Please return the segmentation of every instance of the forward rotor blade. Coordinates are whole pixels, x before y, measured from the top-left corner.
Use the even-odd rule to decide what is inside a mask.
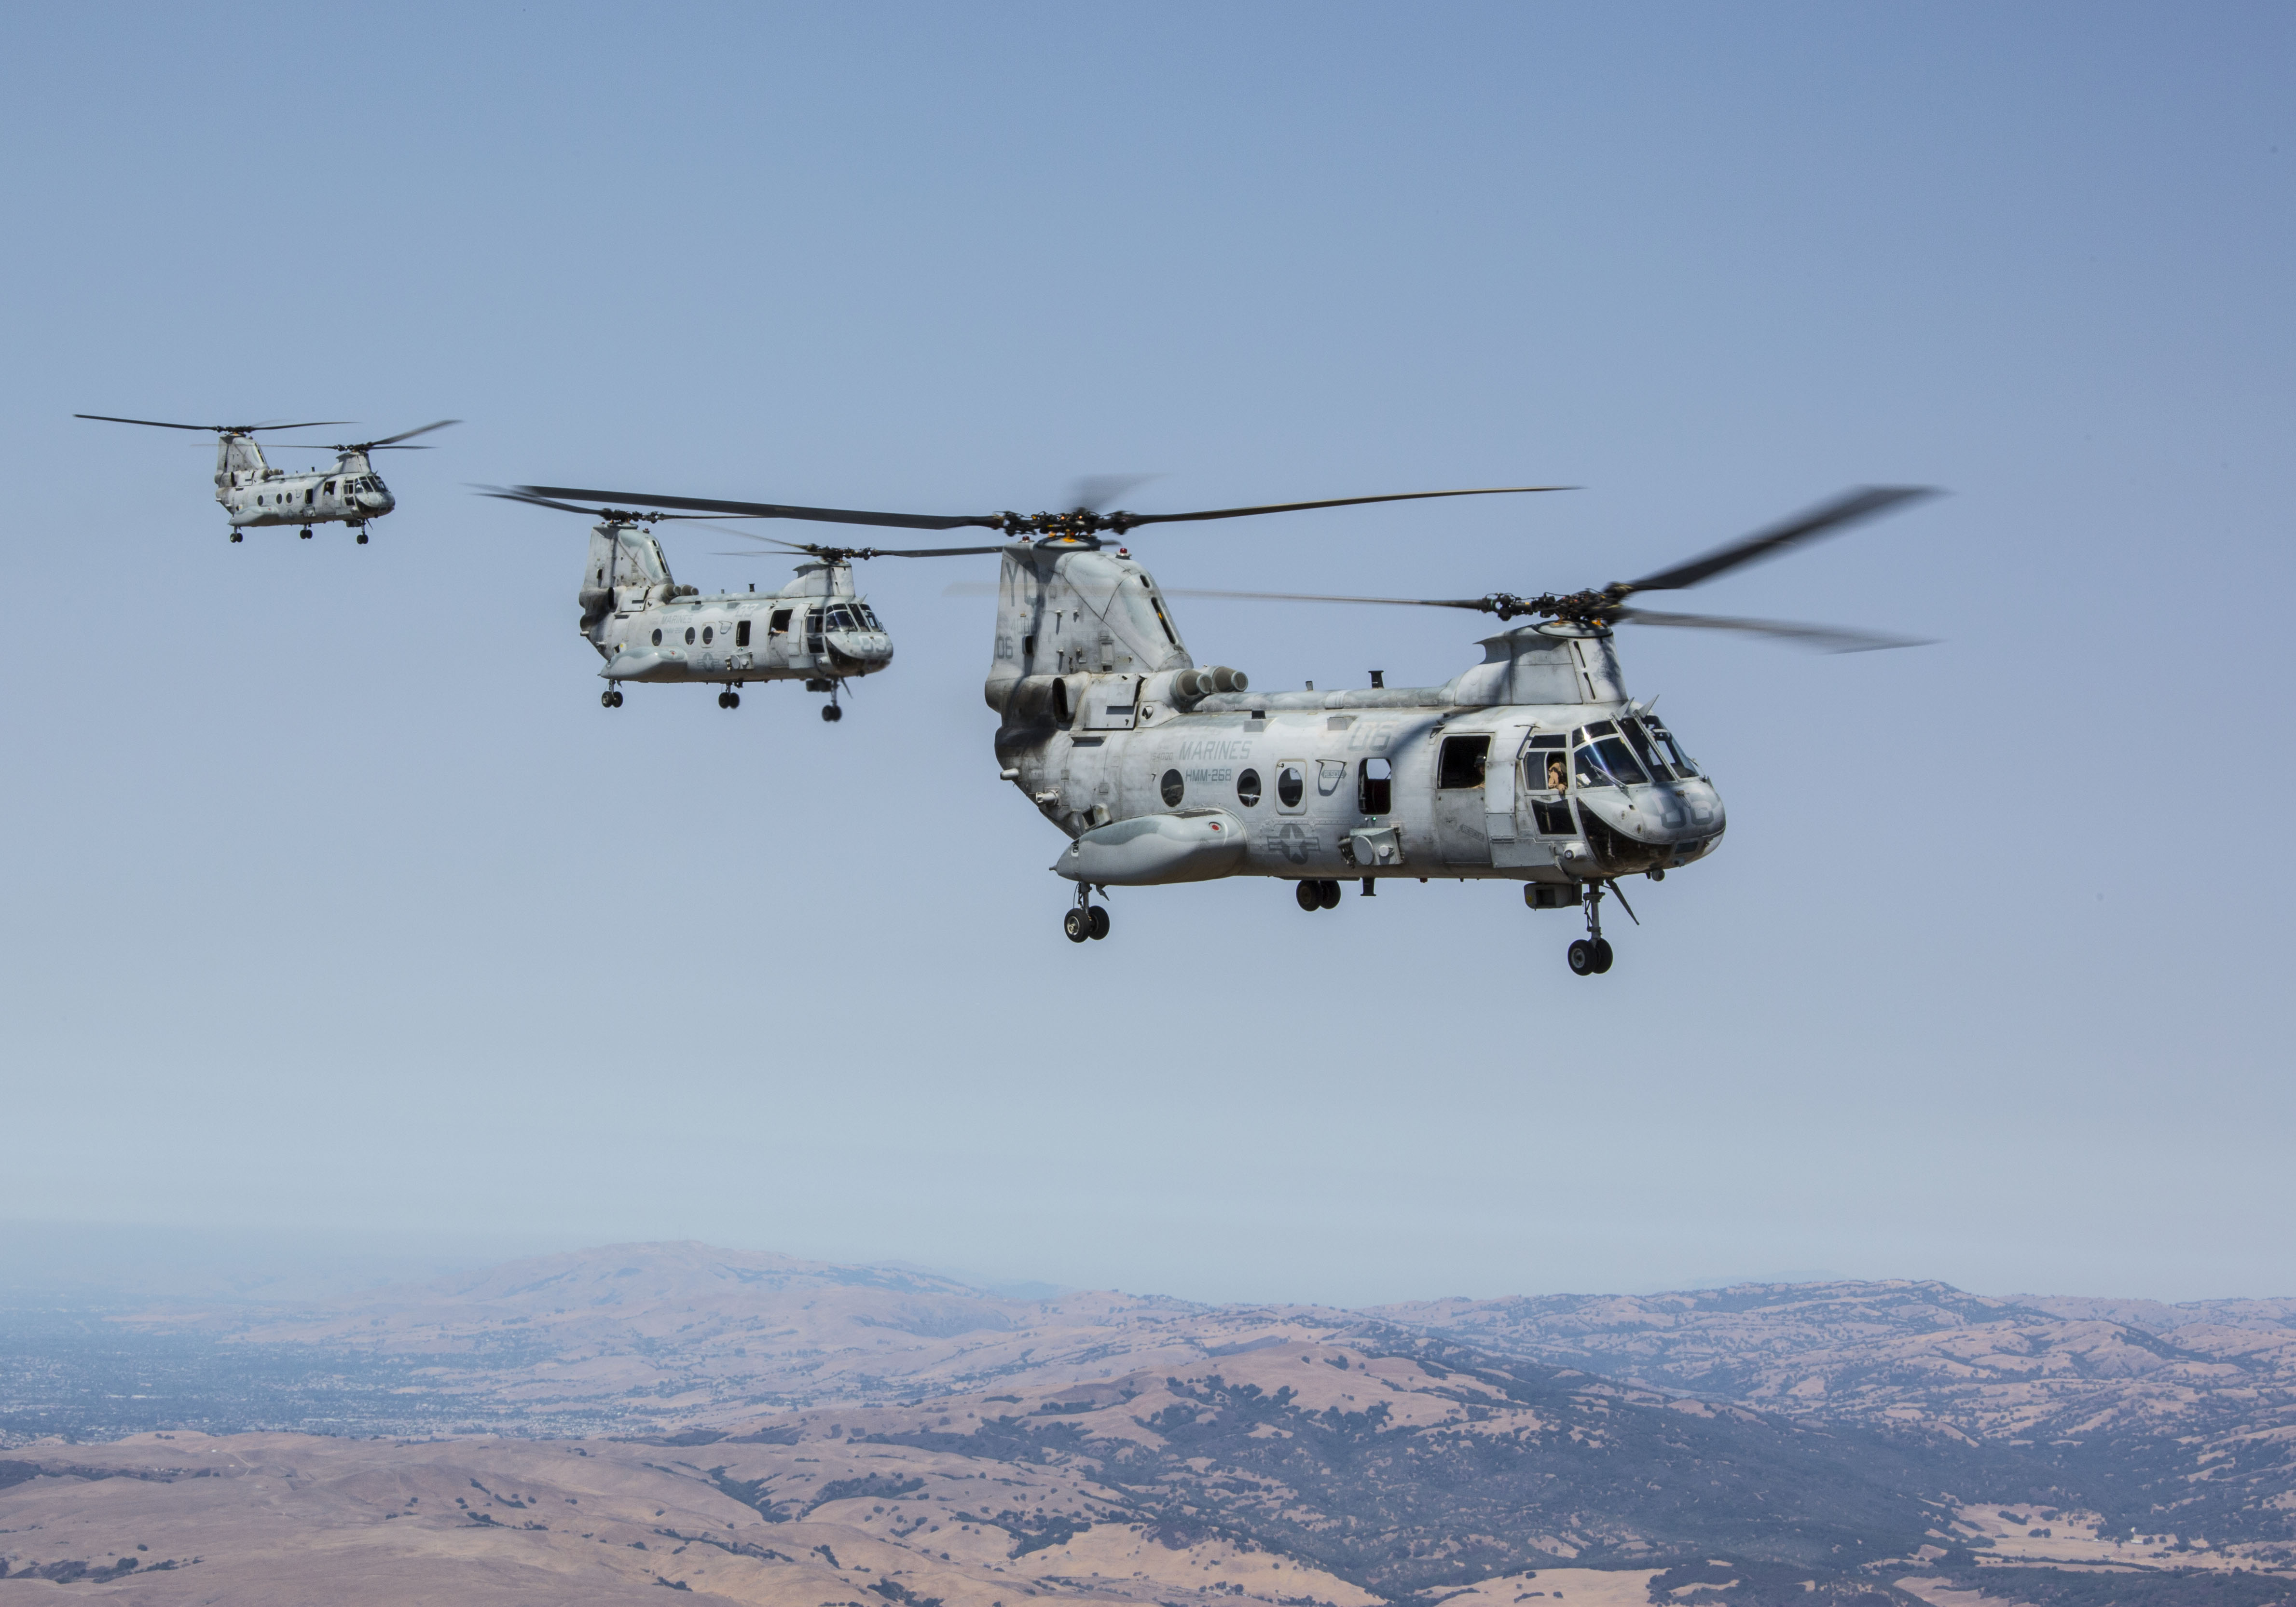
[[[1519,494],[1574,489],[1565,486],[1537,486],[1529,487],[1474,488],[1326,499],[1170,514],[1122,514],[1127,527],[1168,522],[1197,521],[1368,504],[1476,495]]]
[[[463,421],[454,419],[443,419],[415,429],[365,444],[368,448],[390,447],[414,437],[458,423]]]
[[[1863,652],[1933,644],[1931,640],[1845,627],[1763,619],[1652,611],[1632,608],[1620,608],[1611,615],[1616,621],[1654,626],[1727,630],[1781,638],[1827,652]]]
[[[1680,589],[1697,585],[1730,570],[1773,555],[1904,504],[1941,494],[1931,487],[1866,487],[1854,489],[1805,512],[1707,553],[1615,588],[1615,595],[1651,590]]]
[[[617,504],[628,504],[716,513],[921,529],[946,529],[966,527],[1003,528],[1001,515],[933,516],[705,499],[554,487],[529,486],[517,488],[540,496],[584,499]]]

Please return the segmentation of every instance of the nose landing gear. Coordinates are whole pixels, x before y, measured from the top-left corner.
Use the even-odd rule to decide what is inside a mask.
[[[1106,907],[1090,903],[1090,887],[1079,882],[1075,905],[1064,914],[1062,923],[1064,933],[1071,942],[1080,943],[1089,940],[1107,938],[1111,924]]]
[[[1611,969],[1613,957],[1611,947],[1601,935],[1600,903],[1604,890],[1600,882],[1588,887],[1586,906],[1589,937],[1572,941],[1567,952],[1568,963],[1573,973],[1580,976],[1605,973]]]
[[[619,688],[609,688],[602,693],[601,701],[603,708],[616,709],[621,707],[624,700],[624,695]]]

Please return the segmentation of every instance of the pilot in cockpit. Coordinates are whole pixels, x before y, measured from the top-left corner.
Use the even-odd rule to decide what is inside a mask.
[[[1548,755],[1546,765],[1546,787],[1548,791],[1560,792],[1567,788],[1567,768],[1564,757],[1559,750]]]

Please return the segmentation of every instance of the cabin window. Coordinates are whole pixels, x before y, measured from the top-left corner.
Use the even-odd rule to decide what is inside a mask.
[[[1285,764],[1279,767],[1276,788],[1279,804],[1285,808],[1298,808],[1302,802],[1305,792],[1305,775],[1303,767],[1298,764]]]
[[[1247,768],[1241,772],[1236,780],[1236,793],[1239,803],[1245,808],[1255,808],[1262,797],[1262,780],[1256,769]]]
[[[662,642],[662,631],[659,628],[655,628],[652,633],[652,642],[653,645],[660,646]]]
[[[307,488],[304,493],[304,502],[307,506],[312,504],[315,499],[316,488]]]
[[[750,645],[752,622],[746,619],[737,622],[735,629],[735,645],[745,649]]]
[[[1391,812],[1392,776],[1390,761],[1384,758],[1370,758],[1360,761],[1358,778],[1358,805],[1360,812],[1368,816],[1382,816]]]
[[[710,644],[714,639],[714,627],[705,627],[701,633],[701,640],[704,644]],[[689,632],[689,640],[691,640],[691,632]]]
[[[1450,736],[1443,740],[1439,767],[1438,788],[1441,790],[1472,789],[1482,786],[1490,738],[1488,734]]]
[[[1160,782],[1160,796],[1168,808],[1178,808],[1185,795],[1185,782],[1181,771],[1168,768],[1162,775]]]
[[[769,634],[784,634],[788,629],[793,612],[791,609],[780,609],[772,611],[768,624]]]
[[[696,633],[693,627],[688,627],[685,633],[685,639],[687,644],[693,644],[695,640]]]
[[[329,480],[324,483],[323,488],[326,494],[332,496],[336,493],[336,481]]]

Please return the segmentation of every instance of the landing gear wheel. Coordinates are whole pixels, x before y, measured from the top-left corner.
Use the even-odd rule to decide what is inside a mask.
[[[824,721],[833,723],[841,720],[842,715],[841,709],[835,704],[824,705],[821,711],[821,717]]]
[[[1302,881],[1295,884],[1295,898],[1301,910],[1312,913],[1322,908],[1323,905],[1320,883],[1314,881]]]
[[[1594,943],[1587,939],[1574,939],[1569,947],[1567,957],[1570,967],[1574,974],[1583,976],[1593,974],[1599,969]]]
[[[738,709],[741,701],[739,692],[728,691],[725,695],[725,707],[730,709]]]
[[[357,533],[357,544],[365,545],[368,543],[368,536],[366,530],[361,529]]]
[[[1337,880],[1324,880],[1317,884],[1319,894],[1319,907],[1327,910],[1338,908],[1341,899],[1341,889]]]
[[[236,529],[230,531],[229,539],[231,543],[237,544],[242,541],[242,533]]]
[[[722,709],[731,707],[728,701],[730,693],[721,691],[717,697],[717,705]]]
[[[312,532],[309,525],[303,525],[299,531],[300,538],[308,540],[312,538]]]
[[[1083,943],[1092,936],[1092,923],[1088,910],[1083,906],[1070,908],[1063,916],[1062,925],[1065,935],[1073,943]]]
[[[621,695],[618,690],[610,688],[601,693],[601,702],[603,707],[610,709],[619,707],[621,703]]]
[[[1093,906],[1089,907],[1087,922],[1089,937],[1095,940],[1106,938],[1110,930],[1110,919],[1106,908],[1102,906]]]
[[[1598,939],[1594,940],[1593,971],[1597,974],[1605,973],[1611,968],[1613,956],[1611,946],[1604,939]]]

